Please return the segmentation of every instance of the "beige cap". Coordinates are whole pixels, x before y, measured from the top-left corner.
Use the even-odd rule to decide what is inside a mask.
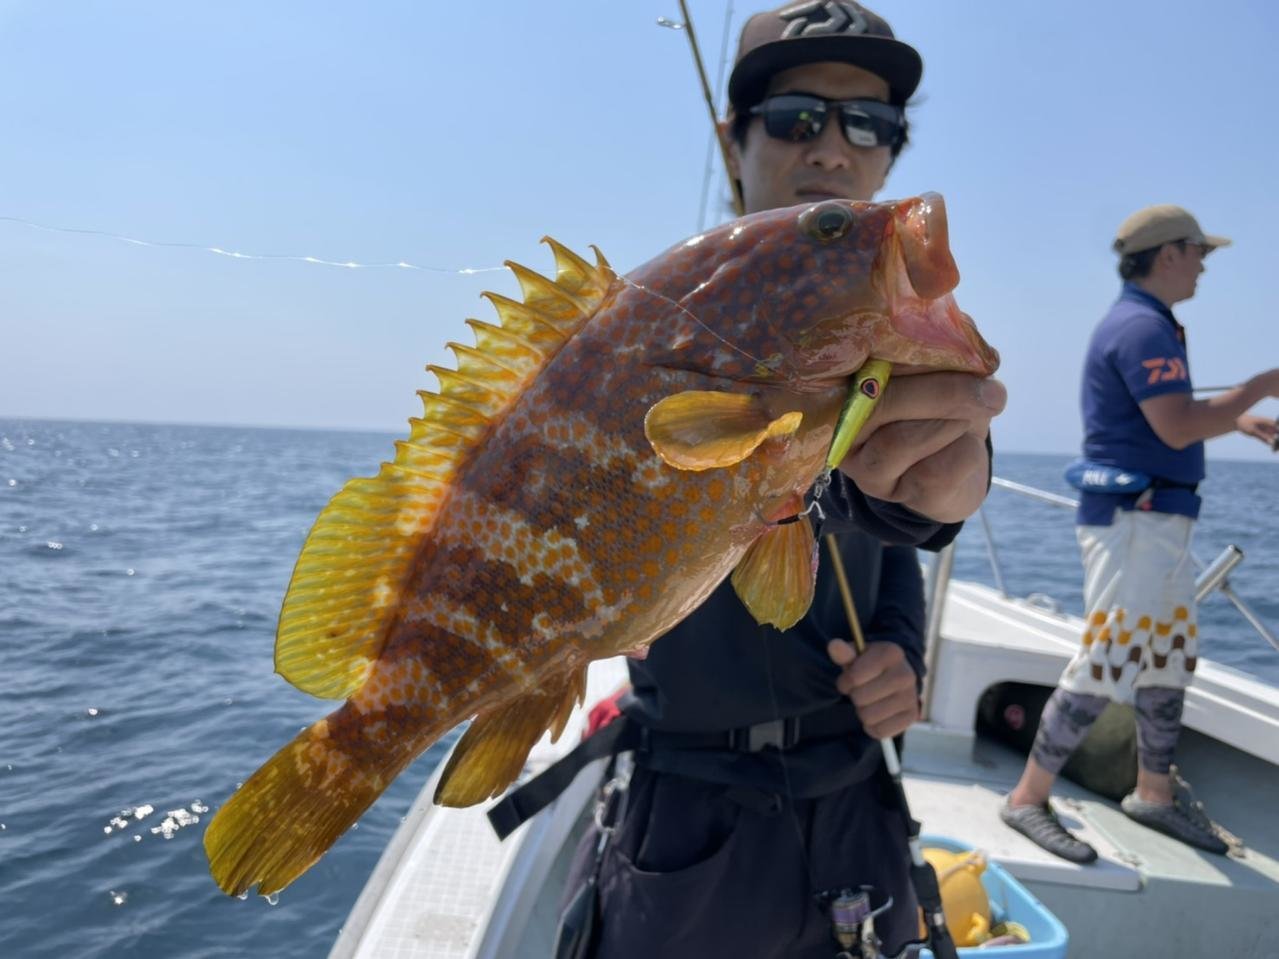
[[[1211,248],[1228,246],[1232,242],[1229,238],[1205,234],[1193,216],[1187,210],[1175,205],[1163,204],[1148,207],[1138,211],[1127,218],[1119,227],[1113,247],[1121,256],[1154,248],[1167,243],[1183,240],[1203,244]]]

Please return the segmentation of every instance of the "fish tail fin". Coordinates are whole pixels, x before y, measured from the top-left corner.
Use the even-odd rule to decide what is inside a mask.
[[[350,706],[346,706],[301,732],[248,779],[216,814],[204,835],[204,846],[214,880],[225,893],[239,896],[256,884],[262,896],[281,890],[314,864],[378,797],[418,751],[415,737],[406,742],[388,738],[379,749],[364,741],[358,755],[348,751],[330,735]]]

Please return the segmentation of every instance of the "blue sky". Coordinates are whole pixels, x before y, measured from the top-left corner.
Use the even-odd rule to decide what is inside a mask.
[[[595,242],[619,269],[630,269],[696,230],[709,128],[684,37],[654,25],[658,16],[679,17],[675,0],[438,3],[416,2],[0,2],[0,217],[244,252],[428,265],[446,272],[338,269],[288,261],[236,260],[191,248],[144,247],[98,236],[45,231],[0,219],[0,415],[404,430],[447,339],[470,340],[464,317],[491,317],[480,290],[514,291],[509,274],[458,275],[447,270],[495,266],[507,258],[548,269],[550,255],[537,241],[548,233],[580,250]],[[1193,374],[1200,385],[1234,382],[1278,363],[1274,286],[1279,198],[1275,185],[1278,6],[1260,1],[1219,3],[882,0],[874,5],[926,59],[912,146],[894,169],[885,197],[935,190],[947,197],[953,250],[964,276],[956,296],[1002,354],[1011,403],[994,428],[999,449],[1068,452],[1078,445],[1077,378],[1086,336],[1118,290],[1109,238],[1128,212],[1153,202],[1179,202],[1237,245],[1212,256],[1197,298],[1177,308],[1189,331]],[[694,0],[691,8],[710,69],[718,68],[726,4]],[[1270,457],[1256,442],[1230,437],[1210,444],[1210,457]],[[726,218],[727,193],[717,175],[710,209]],[[735,3],[732,41],[756,6]],[[1273,399],[1257,411],[1279,414]]]

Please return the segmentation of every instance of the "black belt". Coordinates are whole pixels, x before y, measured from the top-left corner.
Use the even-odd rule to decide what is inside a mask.
[[[510,792],[486,813],[496,833],[502,839],[547,806],[567,788],[586,765],[599,758],[630,750],[653,753],[669,750],[702,750],[759,752],[765,749],[787,750],[805,742],[842,737],[858,728],[855,710],[850,703],[841,703],[801,717],[790,717],[725,731],[708,733],[677,733],[650,729],[624,715],[619,716],[536,776]]]
[[[705,750],[755,753],[770,748],[784,751],[806,742],[842,737],[859,728],[854,707],[849,703],[841,703],[804,716],[783,718],[725,731],[701,733],[669,732],[642,727],[639,736],[639,748],[644,751],[683,750]]]

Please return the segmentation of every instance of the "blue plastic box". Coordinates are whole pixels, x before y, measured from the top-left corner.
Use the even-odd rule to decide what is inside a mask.
[[[1069,938],[1066,928],[1039,900],[997,863],[988,860],[981,878],[989,898],[992,912],[992,922],[1011,920],[1024,926],[1032,938],[1030,943],[989,948],[967,947],[958,949],[959,956],[987,959],[1066,959]],[[969,851],[972,847],[945,837],[925,835],[920,837],[922,845],[942,848],[954,852]],[[932,959],[932,952],[925,948],[919,955]]]

